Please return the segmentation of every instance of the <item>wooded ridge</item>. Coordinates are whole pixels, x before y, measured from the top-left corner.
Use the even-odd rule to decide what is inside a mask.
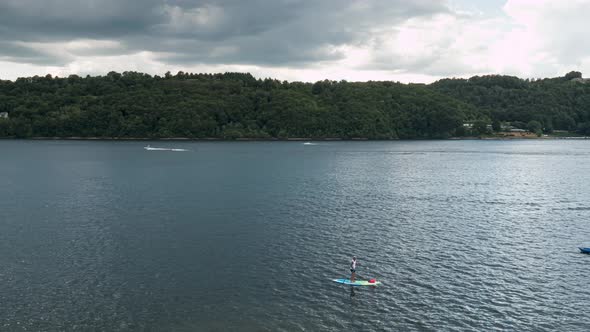
[[[590,135],[590,83],[578,72],[571,72],[563,77],[533,80],[525,80],[510,76],[477,76],[466,79],[443,79],[431,84],[407,84],[385,81],[353,82],[324,80],[314,83],[290,82],[267,79],[257,79],[247,73],[195,74],[180,72],[175,75],[167,73],[162,77],[135,72],[111,72],[104,76],[34,77],[20,78],[15,81],[0,81],[0,137],[45,137],[168,138],[172,137],[234,139],[340,138],[395,139],[441,138],[490,134],[490,126],[497,131],[508,125],[541,133],[550,133],[555,130],[574,131],[582,135]]]

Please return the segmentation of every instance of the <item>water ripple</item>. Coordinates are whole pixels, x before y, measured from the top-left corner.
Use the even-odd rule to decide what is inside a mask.
[[[590,271],[590,255],[578,254],[577,246],[590,244],[590,209],[587,205],[590,149],[584,142],[568,141],[527,142],[449,141],[397,142],[339,142],[307,147],[286,142],[243,143],[239,144],[182,142],[191,154],[145,154],[142,142],[39,142],[35,144],[0,141],[3,156],[11,156],[0,164],[0,313],[0,330],[98,330],[121,331],[167,330],[314,331],[471,331],[478,330],[559,331],[586,331],[590,317],[584,309],[590,297],[586,277]],[[350,256],[359,256],[359,277],[381,279],[382,287],[352,289],[329,281],[334,278],[347,277]]]

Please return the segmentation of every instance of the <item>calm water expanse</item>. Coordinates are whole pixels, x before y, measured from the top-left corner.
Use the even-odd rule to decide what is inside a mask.
[[[268,331],[328,330],[343,331],[401,330],[406,331],[588,331],[590,327],[590,255],[579,254],[577,246],[590,246],[590,141],[549,140],[484,141],[323,142],[309,146],[298,142],[150,142],[152,146],[186,148],[187,152],[145,151],[146,142],[24,141],[0,140],[0,331],[22,330],[197,331],[213,330]],[[329,279],[347,277],[351,254],[359,257],[359,276],[382,280],[382,288],[352,290]]]

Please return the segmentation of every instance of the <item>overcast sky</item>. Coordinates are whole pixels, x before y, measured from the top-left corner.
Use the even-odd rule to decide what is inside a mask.
[[[50,74],[59,76],[78,75],[103,75],[110,71],[137,71],[162,75],[167,71],[208,72],[238,71],[251,73],[260,78],[268,77],[292,81],[315,81],[324,79],[357,81],[388,80],[407,82],[430,82],[443,77],[467,77],[484,74],[505,74],[528,78],[561,76],[572,69],[590,75],[590,23],[590,0],[295,0],[0,0],[0,79]]]

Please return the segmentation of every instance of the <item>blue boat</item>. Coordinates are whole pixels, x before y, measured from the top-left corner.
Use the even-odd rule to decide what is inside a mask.
[[[590,254],[590,247],[582,248],[584,247],[579,247],[580,251],[583,253]]]

